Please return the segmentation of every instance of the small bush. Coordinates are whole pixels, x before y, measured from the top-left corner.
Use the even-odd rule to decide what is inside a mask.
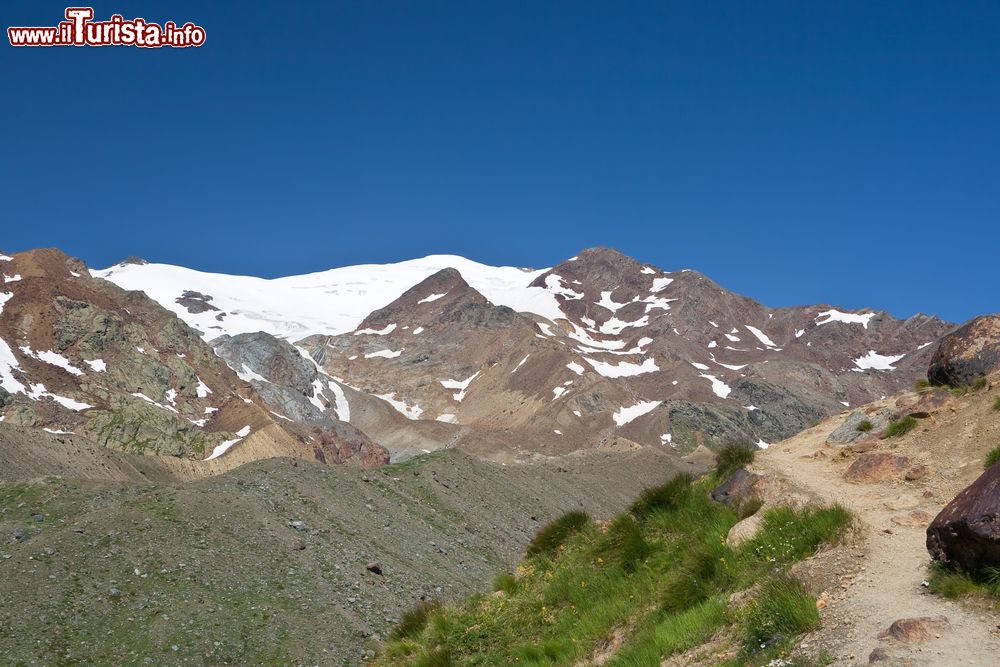
[[[922,379],[915,382],[915,388],[917,392],[923,392],[929,390],[933,387],[932,383],[926,379]]]
[[[884,433],[885,437],[898,437],[907,433],[917,426],[918,422],[913,416],[908,415],[892,422],[885,428]]]
[[[633,572],[644,558],[649,554],[650,546],[645,539],[638,523],[630,514],[622,514],[612,521],[598,548],[599,552],[605,556],[618,562],[626,572]]]
[[[723,446],[717,454],[716,461],[716,469],[720,476],[727,476],[739,469],[748,466],[753,462],[757,447],[749,442],[740,442],[738,443],[731,443]]]
[[[996,447],[989,452],[986,457],[984,463],[984,469],[987,469],[991,467],[1000,460],[1000,447]]]
[[[1000,396],[997,396],[994,401],[993,405],[993,409],[996,411],[1000,411]]]
[[[784,576],[771,579],[764,584],[757,599],[750,604],[744,614],[742,621],[744,633],[744,652],[749,656],[771,647],[784,645],[798,635],[819,628],[820,621],[815,599],[809,594],[801,583],[793,579]]]
[[[430,600],[421,602],[403,614],[399,622],[391,631],[391,637],[395,639],[416,638],[422,633],[426,626],[430,615],[441,607],[440,601],[434,600]]]
[[[857,431],[864,433],[871,432],[874,428],[874,424],[870,420],[866,419],[860,422],[857,426]]]
[[[982,376],[975,379],[971,384],[972,389],[976,391],[980,391],[988,387],[988,382],[986,377]]]
[[[569,537],[585,528],[591,521],[590,516],[584,511],[570,511],[545,526],[539,530],[527,548],[526,553],[528,557],[543,555],[551,556],[564,544]]]
[[[637,518],[642,519],[657,511],[670,511],[679,508],[687,499],[691,493],[692,476],[686,474],[680,474],[661,486],[645,489],[633,503],[628,510]]]

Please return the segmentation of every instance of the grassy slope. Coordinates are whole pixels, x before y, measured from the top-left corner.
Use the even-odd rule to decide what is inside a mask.
[[[578,506],[601,515],[620,510],[643,485],[661,481],[669,470],[666,460],[653,454],[607,460],[599,455],[554,465],[498,466],[451,451],[374,471],[273,460],[255,463],[218,477],[185,484],[152,486],[49,480],[0,484],[0,664],[239,664],[357,664],[378,638],[421,596],[458,597],[486,586],[493,574],[511,566],[540,523]],[[366,571],[369,560],[381,563],[382,576]],[[287,523],[304,520],[310,530],[297,531]]]
[[[739,518],[707,495],[720,476],[712,475],[694,484],[673,482],[641,497],[630,510],[604,526],[572,520],[577,531],[544,530],[515,574],[497,578],[494,593],[475,595],[460,604],[413,615],[386,646],[380,664],[440,665],[573,664],[584,658],[607,654],[611,665],[658,665],[663,657],[699,646],[724,629],[729,641],[720,648],[728,664],[761,664],[785,652],[794,636],[819,624],[815,601],[785,573],[791,564],[813,553],[822,543],[836,540],[850,521],[849,514],[840,507],[807,509],[798,512],[782,508],[767,511],[758,537],[736,549],[729,549],[724,538]],[[737,610],[727,604],[731,594],[757,585],[752,602]],[[554,543],[560,536],[566,539],[560,547]]]

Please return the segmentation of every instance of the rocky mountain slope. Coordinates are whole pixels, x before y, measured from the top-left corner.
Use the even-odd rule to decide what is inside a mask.
[[[36,428],[55,435],[77,434],[103,446],[129,453],[169,455],[177,458],[213,461],[212,470],[227,469],[254,459],[283,456],[340,460],[355,459],[378,464],[388,461],[384,451],[345,424],[339,430],[318,425],[312,432],[274,414],[250,384],[240,379],[192,328],[140,292],[128,292],[104,280],[92,278],[83,263],[48,248],[0,258],[0,272],[3,276],[0,295],[0,421]]]
[[[162,457],[128,455],[88,446],[72,437],[41,443],[25,437],[29,430],[0,423],[0,444],[16,443],[21,468],[13,470],[0,458],[0,662],[25,665],[360,664],[404,611],[423,598],[453,599],[484,587],[497,572],[510,568],[537,528],[567,510],[580,508],[602,518],[621,510],[643,487],[661,482],[675,471],[667,453],[650,449],[630,454],[584,453],[556,462],[506,466],[485,462],[453,450],[374,470],[276,459],[252,463],[208,479],[178,482],[178,464],[150,465]],[[76,466],[86,461],[87,480],[37,476],[66,471],[50,458],[58,450]]]
[[[761,445],[785,438],[831,413],[897,392],[922,376],[938,340],[953,326],[922,314],[903,321],[876,311],[846,312],[826,305],[772,309],[726,290],[694,271],[666,272],[605,248],[594,248],[546,270],[491,267],[448,255],[381,266],[367,265],[275,280],[208,274],[135,260],[95,272],[51,249],[4,257],[0,334],[5,395],[15,397],[0,417],[50,430],[72,432],[115,447],[237,462],[286,453],[333,463],[356,461],[372,466],[451,446],[503,462],[588,449],[665,448],[679,455],[705,443],[744,438]],[[266,431],[268,444],[253,450],[249,443]]]

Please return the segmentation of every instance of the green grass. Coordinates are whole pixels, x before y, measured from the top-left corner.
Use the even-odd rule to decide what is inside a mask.
[[[527,548],[526,554],[530,557],[541,555],[553,555],[571,535],[584,529],[591,523],[590,516],[584,511],[570,511],[545,526],[539,530]]]
[[[440,602],[435,600],[429,600],[427,601],[422,601],[403,614],[398,624],[394,627],[391,635],[393,639],[398,639],[411,638],[419,635],[426,627],[430,614],[440,608]]]
[[[960,572],[935,564],[930,568],[930,572],[928,577],[929,589],[934,594],[950,599],[959,599],[974,596],[980,596],[990,599],[995,605],[1000,598],[1000,568],[985,568],[982,572],[970,573]]]
[[[375,665],[572,665],[614,644],[609,666],[657,665],[666,656],[695,648],[723,630],[741,646],[765,644],[767,656],[776,658],[790,647],[796,635],[816,625],[815,601],[784,575],[793,563],[816,552],[822,545],[839,541],[853,520],[840,506],[795,510],[780,508],[765,511],[758,535],[737,549],[728,547],[724,538],[740,516],[710,498],[709,493],[720,480],[718,472],[695,482],[686,475],[643,493],[627,511],[604,525],[571,523],[575,530],[552,530],[560,537],[527,555],[514,574],[498,575],[492,593],[476,595],[463,601],[404,618],[405,629],[396,630]],[[754,603],[742,610],[731,610],[726,602],[733,593],[753,586],[764,581]],[[764,654],[759,650],[743,649],[735,665],[760,665]]]
[[[691,486],[693,481],[691,476],[687,474],[681,474],[661,486],[649,488],[643,491],[630,507],[629,511],[638,519],[644,518],[657,511],[667,511],[676,509],[686,502],[692,490]]]
[[[989,383],[985,376],[982,376],[975,379],[971,384],[971,388],[976,391],[980,391],[986,389]]]
[[[763,652],[770,656],[770,651],[788,646],[797,635],[819,628],[820,621],[815,599],[805,589],[801,583],[786,576],[778,575],[764,583],[758,596],[745,610],[742,624],[742,655],[747,659]]]
[[[907,433],[917,426],[918,422],[914,417],[908,415],[890,423],[884,430],[885,437],[899,437]]]
[[[993,410],[998,411],[1000,411],[1000,396],[997,396],[994,401],[993,406]]]
[[[984,469],[987,469],[991,467],[1000,460],[1000,447],[996,447],[989,452],[985,458],[984,465]]]
[[[717,454],[716,461],[716,469],[719,475],[724,478],[741,468],[748,466],[753,462],[757,447],[751,443],[745,442],[729,443],[722,447]]]
[[[926,379],[922,379],[915,382],[915,390],[918,392],[924,392],[932,389],[934,385],[930,381]]]
[[[865,419],[858,423],[856,430],[863,433],[869,432],[874,429],[874,424],[869,420]]]

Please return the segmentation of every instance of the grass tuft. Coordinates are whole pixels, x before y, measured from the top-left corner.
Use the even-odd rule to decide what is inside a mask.
[[[856,426],[857,431],[864,433],[872,431],[874,428],[874,424],[870,420],[866,419],[858,423],[857,428]]]
[[[753,461],[758,447],[748,442],[737,442],[728,444],[722,447],[717,454],[716,461],[716,469],[720,477],[727,477],[737,470],[749,466]]]
[[[650,545],[646,542],[639,524],[632,515],[624,514],[619,516],[611,522],[598,548],[598,553],[619,563],[626,572],[633,572],[650,551]]]
[[[994,401],[993,406],[993,410],[998,411],[1000,411],[1000,396],[997,396]]]
[[[852,522],[853,518],[849,511],[838,504],[828,507],[812,507],[799,511],[786,507],[779,507],[766,511],[760,529],[753,539],[746,543],[744,550],[767,562],[776,562],[785,563],[797,561],[814,554],[822,543],[835,543],[840,539]]]
[[[988,386],[988,380],[984,375],[975,379],[971,384],[971,388],[976,391],[980,391],[986,389]]]
[[[777,576],[767,581],[761,588],[759,596],[744,611],[742,620],[743,634],[743,653],[747,656],[751,656],[771,648],[785,646],[797,635],[819,628],[820,621],[815,599],[809,594],[801,583],[786,576]]]
[[[440,609],[441,605],[439,601],[433,600],[420,602],[402,615],[400,621],[392,630],[390,636],[394,639],[398,640],[418,637],[426,627],[431,613]]]
[[[527,548],[526,553],[528,557],[541,556],[539,555],[552,556],[563,545],[570,536],[586,528],[591,522],[590,516],[586,512],[580,511],[570,511],[551,522],[539,530]]]
[[[985,458],[984,465],[984,469],[987,469],[991,467],[1000,460],[1000,447],[996,447],[989,452]]]
[[[636,518],[641,520],[658,511],[669,511],[676,510],[685,503],[692,492],[692,477],[687,474],[680,474],[664,484],[656,487],[645,489],[628,509]]]
[[[917,426],[918,422],[913,416],[908,415],[890,423],[884,430],[885,437],[898,437],[907,433]]]
[[[925,379],[920,379],[915,382],[915,390],[918,392],[924,392],[929,390],[933,388],[932,384],[929,380]]]
[[[929,590],[935,594],[950,599],[956,599],[976,595],[980,595],[992,598],[1000,598],[1000,568],[988,567],[979,572],[969,573],[956,571],[935,563],[930,569],[928,578]]]

